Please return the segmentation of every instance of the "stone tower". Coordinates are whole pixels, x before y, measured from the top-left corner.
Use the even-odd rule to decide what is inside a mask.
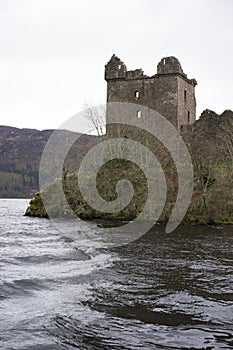
[[[157,74],[150,77],[144,74],[141,68],[132,71],[128,71],[126,65],[117,56],[113,55],[105,67],[105,79],[107,82],[107,102],[126,102],[133,103],[148,107],[158,112],[164,116],[180,131],[191,127],[196,119],[196,111],[195,88],[197,83],[195,79],[188,79],[187,75],[183,72],[181,65],[177,58],[173,57],[168,57],[161,59],[157,66]],[[108,121],[108,111],[107,113],[107,123]],[[140,110],[138,110],[139,116],[140,114]]]

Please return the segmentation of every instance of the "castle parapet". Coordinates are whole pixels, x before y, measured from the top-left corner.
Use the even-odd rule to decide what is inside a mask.
[[[109,62],[105,65],[105,80],[107,81],[113,79],[121,79],[126,77],[127,68],[125,64],[114,54],[111,58]]]
[[[184,73],[180,63],[178,59],[173,56],[169,56],[171,57],[162,58],[160,62],[158,63],[157,68],[157,74],[171,74],[178,73],[186,77],[188,76]]]
[[[180,131],[191,128],[196,119],[196,110],[195,87],[197,83],[195,79],[189,79],[184,72],[178,59],[173,56],[162,58],[157,66],[157,73],[152,76],[145,75],[142,69],[137,69],[128,71],[124,62],[119,59],[115,54],[105,66],[105,78],[107,82],[107,102],[118,102],[135,103],[139,105],[138,110],[140,116],[140,105],[145,106],[158,112],[166,118]],[[108,111],[107,118],[108,120]]]

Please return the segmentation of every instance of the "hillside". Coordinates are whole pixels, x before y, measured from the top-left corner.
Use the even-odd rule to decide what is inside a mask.
[[[45,130],[41,131],[34,129],[22,129],[6,126],[0,126],[0,198],[31,198],[39,189],[39,166],[42,153],[47,142],[54,130]],[[95,140],[95,136],[83,135],[80,139],[80,143],[82,144],[84,149],[87,145]],[[60,139],[62,143],[65,138],[69,137],[70,132],[61,130],[60,133]]]
[[[192,130],[186,130],[181,134],[189,150],[192,161],[194,173],[194,189],[191,204],[183,221],[188,222],[226,224],[233,223],[233,112],[228,110],[221,115],[206,109],[195,123]],[[68,204],[76,215],[82,218],[89,219],[133,220],[143,209],[147,194],[146,179],[142,172],[132,162],[110,161],[100,169],[97,179],[97,188],[104,199],[112,201],[116,198],[115,186],[121,178],[128,178],[134,186],[134,196],[128,207],[118,213],[111,214],[99,212],[93,209],[85,203],[78,187],[77,177],[73,168],[61,181]],[[167,221],[176,201],[177,189],[177,174],[175,164],[166,150],[150,135],[145,136],[143,131],[139,138],[157,156],[164,170],[168,189],[166,203],[159,221]],[[52,183],[42,195],[50,204],[49,209],[53,216],[63,217],[67,215],[67,204],[61,201],[57,193],[57,183]],[[32,200],[25,214],[31,216],[48,217],[43,205],[41,194],[37,194]]]

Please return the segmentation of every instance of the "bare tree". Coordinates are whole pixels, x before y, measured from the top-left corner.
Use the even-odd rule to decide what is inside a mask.
[[[106,122],[106,110],[104,107],[101,111],[101,109],[90,105],[91,104],[85,103],[84,105],[84,109],[85,117],[89,120],[91,128],[92,127],[94,127],[95,131],[96,131],[98,136],[102,136],[105,134]]]
[[[207,199],[208,195],[208,191],[209,189],[215,182],[216,181],[214,175],[214,169],[216,165],[215,161],[209,159],[204,161],[200,158],[194,162],[193,163],[195,175],[198,184],[199,190],[204,208],[210,220],[210,217],[208,203]]]

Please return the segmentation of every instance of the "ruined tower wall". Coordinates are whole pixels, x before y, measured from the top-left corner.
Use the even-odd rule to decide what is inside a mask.
[[[158,112],[168,119],[177,129],[181,131],[187,126],[191,126],[196,121],[196,112],[195,89],[196,81],[193,79],[188,79],[179,62],[175,57],[171,57],[163,58],[159,63],[157,67],[157,74],[150,77],[146,76],[141,69],[132,71],[128,71],[124,63],[117,57],[114,54],[111,59],[105,67],[105,78],[107,81],[107,102],[125,102],[139,104],[139,113],[140,111],[140,105],[150,108]],[[108,121],[108,108],[107,110],[107,123]]]
[[[196,107],[195,90],[195,86],[191,84],[184,79],[180,77],[178,77],[178,120],[177,118],[178,125],[178,130],[182,130],[182,128],[188,125],[189,126],[193,125],[193,124],[196,120]]]
[[[177,102],[177,77],[173,75],[168,75],[164,76],[155,76],[154,81],[154,92],[150,91],[151,108],[155,110],[168,119],[176,128],[178,127],[177,118],[177,107],[178,109]]]
[[[177,120],[177,101],[178,103],[177,88],[178,82],[176,77],[172,76],[168,76],[164,77],[158,77],[141,79],[127,80],[122,79],[112,80],[108,81],[107,94],[107,102],[125,102],[139,104],[139,111],[140,109],[140,105],[142,105],[157,111],[163,115],[176,127],[178,127]]]

